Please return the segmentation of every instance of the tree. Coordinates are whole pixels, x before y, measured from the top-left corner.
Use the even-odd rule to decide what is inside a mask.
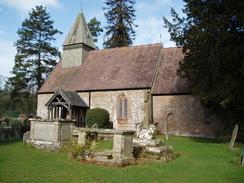
[[[8,105],[10,102],[9,96],[7,91],[6,90],[5,86],[4,88],[6,78],[4,76],[0,75],[0,118],[2,118],[6,112],[8,108]]]
[[[103,32],[103,29],[101,27],[101,22],[96,19],[96,17],[92,18],[88,23],[88,26],[90,30],[92,37],[93,37],[93,41],[96,43],[98,40],[99,35],[100,37],[101,32]]]
[[[0,90],[4,90],[4,86],[7,78],[5,76],[1,75],[0,76]]]
[[[104,10],[106,10],[105,17],[107,20],[106,33],[105,32],[106,39],[103,45],[107,48],[119,47],[132,45],[133,42],[132,42],[135,38],[135,33],[134,28],[136,25],[134,24],[135,16],[135,7],[134,9],[135,0],[106,0]]]
[[[177,46],[182,47],[185,56],[183,61],[180,64],[179,73],[190,80],[192,84],[192,89],[193,93],[199,96],[203,104],[207,106],[209,109],[225,119],[240,119],[241,114],[243,118],[244,104],[244,19],[244,13],[243,15],[244,3],[242,0],[221,0],[217,1],[195,0],[184,0],[185,4],[183,11],[186,16],[180,17],[173,8],[171,11],[173,21],[171,22],[164,17],[164,25],[168,30],[171,36],[171,39],[176,42]]]
[[[37,6],[29,13],[29,17],[23,21],[22,26],[17,32],[19,36],[19,38],[15,44],[17,49],[17,53],[15,57],[15,64],[12,70],[12,76],[8,80],[6,84],[11,96],[12,110],[17,110],[20,112],[31,112],[34,110],[32,108],[35,102],[35,97],[34,93],[39,89],[51,71],[56,64],[56,59],[60,56],[60,52],[58,50],[53,44],[56,40],[55,36],[62,33],[53,27],[54,22],[50,19],[50,15],[46,12],[46,8],[42,6]]]
[[[61,32],[54,28],[53,25],[54,21],[50,20],[50,15],[46,12],[46,8],[42,6],[36,6],[29,14],[29,18],[25,19],[22,24],[22,27],[17,31],[19,38],[15,45],[17,49],[17,53],[15,59],[15,65],[12,72],[13,75],[10,79],[11,83],[13,84],[12,87],[18,87],[14,85],[19,82],[15,81],[20,79],[23,84],[22,89],[30,88],[34,90],[39,89],[47,77],[50,72],[56,64],[56,60],[60,55],[60,53],[56,47],[52,45],[56,39],[54,36],[57,34],[61,34]]]

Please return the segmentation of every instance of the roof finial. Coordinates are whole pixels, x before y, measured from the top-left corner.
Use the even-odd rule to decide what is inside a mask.
[[[81,7],[80,11],[82,14],[82,0],[81,1],[81,5],[80,3]]]
[[[160,32],[160,43],[162,43],[162,36]]]

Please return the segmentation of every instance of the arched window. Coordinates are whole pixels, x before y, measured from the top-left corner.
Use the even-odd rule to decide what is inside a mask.
[[[117,108],[117,118],[121,120],[123,120],[127,119],[127,113],[128,115],[127,110],[127,100],[125,95],[124,94],[120,94],[122,95],[119,95],[118,99]]]

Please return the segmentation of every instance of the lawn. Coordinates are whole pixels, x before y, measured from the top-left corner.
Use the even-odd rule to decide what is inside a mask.
[[[229,150],[226,144],[219,144],[209,140],[190,138],[176,137],[172,137],[167,143],[173,146],[176,152],[178,152],[182,155],[177,159],[171,162],[164,164],[157,162],[141,165],[135,165],[122,168],[97,166],[93,164],[82,163],[72,160],[67,160],[67,154],[46,152],[38,150],[26,145],[19,141],[0,143],[0,182],[51,182],[49,183],[58,182],[94,182],[98,183],[103,182],[139,182],[178,183],[244,183],[244,168],[240,167],[232,162],[237,159],[237,154],[241,149]]]

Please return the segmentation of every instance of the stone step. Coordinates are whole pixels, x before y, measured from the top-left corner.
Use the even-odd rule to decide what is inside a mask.
[[[156,147],[145,147],[145,151],[148,152],[158,154],[163,153],[161,152],[172,150],[172,147],[168,146],[160,146]]]
[[[112,150],[110,150],[106,151],[98,152],[94,153],[94,159],[112,159],[113,158],[112,154]]]
[[[162,146],[164,145],[164,141],[163,141],[160,139],[152,139],[150,140],[138,138],[133,138],[133,146],[140,146],[144,147],[148,146],[153,147],[158,146]]]

